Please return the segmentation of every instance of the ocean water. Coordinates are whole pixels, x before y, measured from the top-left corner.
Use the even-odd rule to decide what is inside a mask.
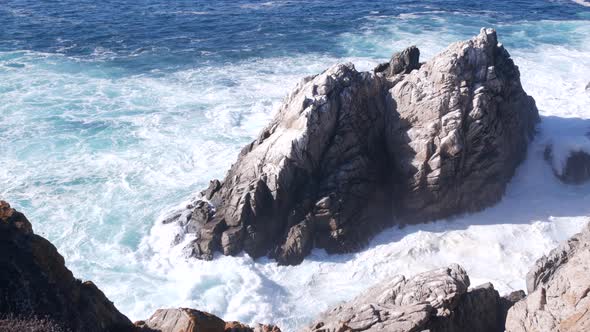
[[[296,331],[320,312],[393,274],[412,274],[458,261],[469,271],[473,285],[491,280],[501,293],[525,287],[524,276],[533,261],[590,222],[590,185],[570,186],[557,182],[543,156],[544,145],[552,142],[560,151],[579,145],[590,128],[590,92],[584,89],[590,81],[590,8],[571,1],[313,1],[177,1],[149,0],[134,2],[120,0],[66,1],[1,0],[0,6],[0,196],[28,215],[36,232],[51,240],[65,257],[68,267],[80,278],[93,280],[132,320],[147,318],[157,307],[190,306],[215,313],[229,320],[278,323],[285,331]],[[302,77],[319,72],[335,62],[353,61],[358,69],[368,70],[405,46],[418,45],[425,61],[451,43],[477,34],[482,26],[497,28],[500,39],[520,67],[524,89],[536,99],[542,118],[538,135],[500,203],[486,211],[421,225],[383,231],[360,253],[330,256],[318,249],[298,267],[282,267],[265,258],[254,260],[247,256],[219,257],[211,262],[184,260],[179,247],[169,247],[176,229],[158,223],[164,215],[206,186],[210,178],[221,178],[240,150],[269,120],[285,95]]]

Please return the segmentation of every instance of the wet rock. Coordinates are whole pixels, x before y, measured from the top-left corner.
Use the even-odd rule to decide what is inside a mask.
[[[64,259],[50,242],[34,233],[30,223],[23,214],[10,208],[7,202],[0,202],[0,286],[0,316],[7,314],[24,317],[47,317],[59,325],[74,332],[80,331],[89,332],[132,331],[133,326],[129,320],[117,310],[111,301],[90,281],[83,282],[75,278],[64,264]]]
[[[214,180],[202,195],[213,212],[202,217],[187,217],[189,212],[176,213],[177,222],[197,237],[186,251],[196,258],[211,259],[216,251],[232,256],[243,250],[253,257],[270,255],[283,264],[297,264],[316,246],[331,253],[355,251],[363,247],[371,236],[385,227],[394,224],[416,223],[482,209],[498,201],[515,169],[524,157],[539,116],[534,101],[520,86],[519,72],[505,49],[498,43],[494,30],[484,29],[471,40],[454,44],[430,61],[420,65],[418,48],[412,47],[393,56],[387,68],[375,73],[357,72],[352,64],[335,65],[319,75],[306,78],[289,94],[275,117],[253,142],[244,147],[223,181]]]
[[[527,275],[527,282],[528,296],[514,305],[509,311],[506,323],[506,331],[513,332],[586,331],[590,330],[590,275],[588,271],[590,267],[590,225],[585,227],[581,233],[577,234],[542,258],[538,260]]]

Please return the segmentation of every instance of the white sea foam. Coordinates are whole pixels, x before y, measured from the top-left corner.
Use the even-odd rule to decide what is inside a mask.
[[[378,17],[358,33],[341,35],[341,47],[350,51],[346,60],[318,54],[255,60],[187,70],[161,76],[128,75],[103,63],[82,62],[54,55],[29,52],[0,53],[0,196],[13,202],[32,219],[35,229],[56,244],[76,276],[94,280],[130,319],[144,319],[158,307],[185,305],[207,310],[229,319],[279,323],[286,332],[308,323],[320,310],[352,297],[379,280],[397,273],[411,274],[458,261],[468,269],[473,285],[491,280],[502,293],[525,287],[523,277],[533,261],[588,223],[590,186],[567,186],[556,180],[542,155],[546,142],[561,142],[566,131],[572,138],[584,135],[590,127],[590,95],[584,91],[590,60],[590,35],[585,22],[535,22],[518,29],[503,26],[510,50],[521,70],[524,87],[536,100],[544,120],[524,164],[518,170],[501,203],[482,212],[433,223],[383,231],[361,253],[329,256],[318,249],[298,267],[281,267],[266,259],[253,260],[246,256],[218,258],[211,262],[185,260],[180,252],[182,246],[170,247],[176,226],[156,223],[167,210],[204,187],[209,179],[222,176],[241,148],[267,122],[285,94],[303,76],[319,72],[335,62],[349,60],[365,71],[394,51],[416,43],[426,59],[449,44],[479,31],[462,27],[464,16],[448,19],[449,27],[420,33],[423,15],[416,14],[398,18]],[[569,39],[561,43],[553,42],[552,32]]]

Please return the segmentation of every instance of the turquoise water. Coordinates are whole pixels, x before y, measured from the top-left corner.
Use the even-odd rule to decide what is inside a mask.
[[[395,51],[415,43],[426,60],[452,42],[477,34],[482,26],[494,27],[522,70],[524,87],[537,101],[544,116],[588,118],[588,98],[584,88],[590,78],[590,9],[568,1],[514,1],[492,2],[464,1],[225,1],[169,2],[150,0],[135,4],[119,1],[67,1],[47,2],[11,0],[0,5],[0,119],[0,196],[28,215],[37,233],[47,236],[58,248],[77,277],[94,280],[123,312],[135,319],[144,318],[161,305],[194,305],[230,318],[246,320],[279,319],[289,330],[309,320],[313,312],[299,307],[293,293],[298,281],[288,276],[300,270],[285,270],[263,260],[255,263],[247,257],[225,258],[217,262],[186,266],[176,262],[178,253],[166,251],[165,230],[154,227],[163,214],[206,186],[210,178],[222,177],[240,149],[267,123],[287,92],[305,75],[317,73],[335,62],[353,61],[359,69],[369,69]],[[346,298],[345,293],[333,293],[321,306]],[[235,276],[224,275],[220,264],[235,266]],[[294,317],[281,318],[291,311]]]

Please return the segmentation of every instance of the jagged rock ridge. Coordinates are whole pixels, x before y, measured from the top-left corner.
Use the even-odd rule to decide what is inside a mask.
[[[479,35],[468,41],[456,43],[426,63],[419,63],[419,50],[413,47],[394,55],[389,63],[378,66],[373,73],[356,71],[352,64],[335,65],[319,75],[305,78],[289,95],[270,124],[264,128],[258,138],[244,148],[223,181],[213,180],[201,198],[164,221],[179,223],[185,233],[193,233],[197,238],[186,248],[192,256],[210,260],[216,250],[231,256],[244,250],[254,258],[268,254],[285,264],[297,264],[315,247],[324,248],[329,252],[345,252],[360,249],[374,233],[388,225],[421,222],[482,209],[498,201],[516,167],[524,157],[539,116],[534,101],[521,87],[518,69],[491,29],[483,29]]]

